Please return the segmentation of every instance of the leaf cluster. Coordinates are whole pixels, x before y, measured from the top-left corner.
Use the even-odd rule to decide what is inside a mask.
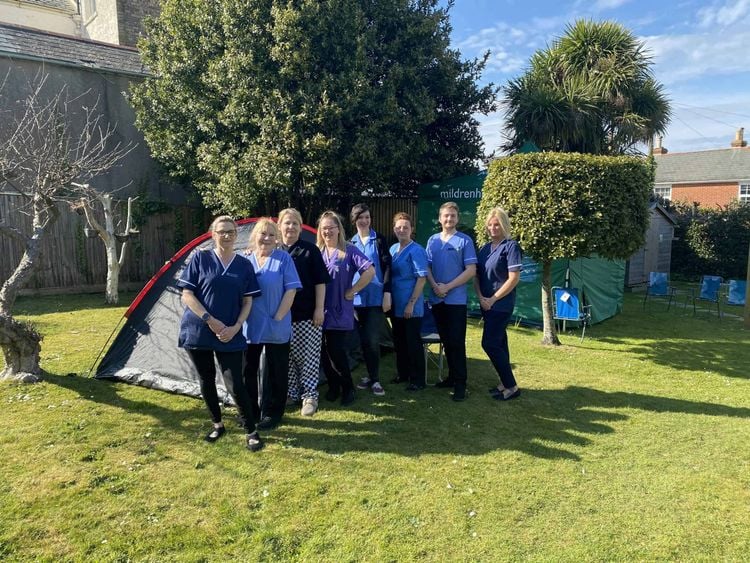
[[[570,153],[533,153],[516,155],[496,160],[491,164],[483,189],[483,196],[477,211],[477,232],[481,240],[488,240],[484,226],[489,210],[497,206],[504,208],[511,217],[514,235],[526,252],[539,261],[583,257],[595,254],[609,259],[627,258],[643,244],[649,220],[648,204],[653,178],[653,169],[644,159],[630,156],[599,156]]]
[[[504,149],[515,152],[528,140],[544,150],[612,155],[633,152],[636,144],[649,141],[653,135],[664,131],[670,119],[670,107],[662,85],[654,79],[651,69],[652,62],[642,43],[618,23],[580,20],[567,27],[564,35],[532,56],[529,69],[520,77],[510,80],[504,89],[504,102],[507,111],[506,142]]]
[[[439,8],[437,0],[385,0],[377,2],[351,2],[347,0],[228,0],[220,3],[195,0],[165,0],[159,18],[147,23],[147,37],[138,45],[153,76],[131,90],[138,123],[154,155],[178,179],[195,184],[209,208],[246,215],[265,198],[272,197],[281,205],[312,206],[322,198],[351,193],[411,193],[420,182],[470,171],[483,151],[474,114],[493,111],[496,93],[493,86],[476,86],[486,59],[464,61],[449,46],[450,27],[447,9]]]

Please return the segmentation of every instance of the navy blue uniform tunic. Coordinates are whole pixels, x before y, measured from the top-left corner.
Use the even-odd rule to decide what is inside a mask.
[[[509,271],[522,271],[522,252],[517,242],[511,239],[502,240],[493,252],[491,243],[487,243],[480,249],[478,257],[477,273],[482,295],[490,298],[507,280]],[[494,303],[492,310],[511,313],[514,309],[516,292],[515,288],[509,294]]]

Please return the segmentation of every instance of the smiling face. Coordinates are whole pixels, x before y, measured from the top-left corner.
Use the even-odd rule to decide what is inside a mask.
[[[371,224],[371,215],[369,211],[365,211],[360,213],[356,220],[356,225],[358,232],[369,232]]]
[[[298,220],[291,214],[285,214],[282,218],[280,225],[281,234],[284,244],[289,246],[297,242],[301,233],[301,226]]]
[[[405,219],[400,219],[395,222],[394,227],[394,233],[398,240],[400,244],[405,244],[411,241],[412,227],[410,221]]]
[[[439,222],[441,225],[444,232],[452,232],[456,230],[458,223],[458,214],[456,210],[452,208],[448,207],[441,210],[439,216]]]
[[[222,221],[215,224],[212,233],[212,238],[217,249],[224,251],[232,251],[233,249],[237,233],[236,226],[232,221]]]
[[[337,246],[339,238],[339,229],[338,222],[331,217],[325,217],[320,221],[319,230],[326,247],[332,248]]]
[[[493,242],[499,242],[505,238],[505,234],[501,223],[497,217],[494,216],[489,218],[486,224],[487,229],[489,235]]]
[[[276,225],[270,219],[262,218],[255,226],[251,235],[251,246],[255,252],[265,255],[270,255],[277,246],[278,238],[278,230]]]

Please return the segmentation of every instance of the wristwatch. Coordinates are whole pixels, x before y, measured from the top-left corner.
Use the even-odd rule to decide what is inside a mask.
[[[205,312],[201,317],[202,321],[206,322],[210,319],[211,315],[207,312]]]

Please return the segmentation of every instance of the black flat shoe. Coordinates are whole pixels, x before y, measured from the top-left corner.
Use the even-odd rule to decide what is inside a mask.
[[[452,400],[456,402],[460,402],[465,400],[467,396],[467,393],[465,388],[461,387],[457,387],[452,394]]]
[[[423,384],[419,384],[411,383],[405,389],[406,391],[413,392],[424,390],[427,387]]]
[[[488,392],[492,395],[494,396],[495,395],[502,394],[502,391],[500,390],[496,387],[491,387],[493,388],[489,388]]]
[[[258,429],[267,430],[272,430],[276,428],[280,423],[280,419],[268,416],[265,416],[259,421],[257,425],[256,425]]]
[[[354,389],[347,391],[342,395],[341,402],[341,406],[347,406],[351,404],[355,401],[356,395]]]
[[[398,377],[394,377],[391,381],[391,383],[396,384],[404,383],[408,381],[407,379]]]
[[[435,385],[436,388],[452,388],[455,386],[455,382],[451,380],[447,379],[446,380],[442,380],[437,382]]]
[[[224,426],[219,427],[214,427],[204,438],[205,441],[209,443],[214,443],[224,435],[226,431]]]
[[[257,431],[251,434],[247,435],[246,440],[246,448],[252,452],[256,452],[260,450],[265,446]]]
[[[506,396],[502,394],[493,397],[497,400],[504,401],[508,401],[519,397],[521,393],[520,389],[517,389],[517,390],[509,395]]]

